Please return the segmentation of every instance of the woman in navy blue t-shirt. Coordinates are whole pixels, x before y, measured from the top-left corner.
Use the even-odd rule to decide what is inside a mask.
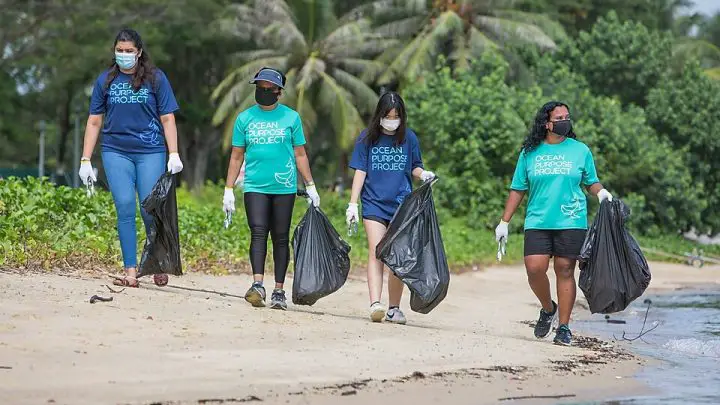
[[[156,182],[165,170],[166,148],[170,152],[166,169],[174,174],[180,172],[183,166],[178,154],[177,131],[174,114],[179,108],[167,77],[161,70],[153,66],[140,36],[135,30],[123,29],[117,36],[114,43],[115,56],[110,67],[97,78],[92,93],[79,175],[84,184],[97,181],[90,160],[99,135],[102,131],[101,152],[103,165],[116,208],[118,231],[126,276],[116,280],[115,284],[133,287],[137,287],[136,216],[136,193],[141,201],[148,196]],[[147,233],[153,221],[141,207],[141,212]]]
[[[370,310],[370,317],[373,322],[387,321],[402,324],[406,323],[406,319],[399,307],[404,283],[390,272],[388,285],[389,307],[387,313],[380,302],[382,293],[384,264],[375,256],[376,246],[385,234],[392,218],[404,199],[412,190],[412,175],[426,182],[436,176],[431,172],[424,170],[417,135],[407,127],[407,117],[404,102],[396,92],[387,92],[380,97],[376,110],[368,128],[362,131],[355,145],[350,165],[355,171],[352,187],[351,199],[346,214],[346,222],[350,225],[359,221],[358,198],[362,203],[362,217],[368,240],[368,285],[371,305]]]

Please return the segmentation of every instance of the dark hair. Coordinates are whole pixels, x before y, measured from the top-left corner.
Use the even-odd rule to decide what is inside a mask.
[[[381,120],[393,109],[395,109],[400,119],[400,124],[395,133],[394,137],[395,145],[400,145],[404,143],[406,134],[407,124],[407,116],[404,101],[398,93],[390,91],[382,94],[379,100],[375,111],[369,123],[367,130],[366,142],[371,146],[377,143],[382,133],[382,129],[380,125]]]
[[[149,54],[144,48],[142,39],[137,31],[130,29],[122,29],[116,36],[113,46],[113,54],[118,42],[132,42],[140,54],[131,82],[133,90],[137,92],[146,81],[154,88],[156,79],[155,72],[155,67],[151,61]],[[113,55],[113,57],[105,85],[106,89],[118,75],[120,71]]]
[[[546,125],[549,121],[550,115],[553,110],[558,107],[564,107],[571,111],[567,104],[557,101],[550,101],[541,107],[536,114],[533,124],[530,129],[530,131],[523,143],[522,148],[526,153],[530,152],[539,146],[545,139],[547,135],[547,130]],[[573,130],[566,136],[569,138],[577,138]]]

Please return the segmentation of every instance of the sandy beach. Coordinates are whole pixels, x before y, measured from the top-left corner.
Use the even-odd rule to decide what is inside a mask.
[[[111,294],[108,279],[90,275],[21,274],[8,271],[0,272],[0,283],[4,290],[0,297],[0,404],[201,404],[239,403],[290,404],[396,404],[401,403],[434,404],[450,400],[452,404],[520,403],[545,404],[601,398],[643,391],[644,387],[631,377],[645,361],[629,355],[620,345],[576,335],[575,347],[565,348],[534,339],[529,324],[537,318],[538,305],[528,287],[522,266],[490,268],[453,276],[447,299],[428,316],[411,312],[404,297],[408,325],[372,324],[367,318],[367,287],[362,277],[352,277],[342,290],[310,307],[290,305],[288,312],[252,308],[239,297],[179,288],[203,289],[241,296],[249,284],[250,276],[219,277],[193,274],[171,279],[169,286],[161,288],[145,282],[141,288]],[[693,268],[688,266],[652,263],[652,290],[675,289],[688,285],[720,285],[720,267]],[[574,317],[589,316],[580,291]],[[88,303],[94,294],[113,298],[113,302]]]

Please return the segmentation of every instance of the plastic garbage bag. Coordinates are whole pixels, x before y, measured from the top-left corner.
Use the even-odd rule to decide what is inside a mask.
[[[376,257],[388,266],[392,272],[406,284],[411,292],[410,305],[413,311],[426,314],[433,310],[447,295],[450,278],[450,273],[432,195],[432,185],[436,180],[425,183],[407,196],[395,214],[385,235],[379,243],[376,250]]]
[[[159,179],[148,196],[142,202],[142,206],[153,219],[153,223],[149,230],[138,270],[138,277],[154,274],[169,274],[178,276],[182,275],[182,269],[180,253],[178,218],[175,178],[170,172],[166,172]]]
[[[642,295],[650,283],[651,276],[648,264],[637,242],[625,227],[625,223],[630,214],[629,208],[620,200],[615,199],[611,202],[605,200],[600,206],[599,212],[586,236],[580,256],[580,269],[579,286],[587,299],[591,313],[600,313],[607,314],[622,311],[634,300]]]
[[[294,274],[293,279],[292,302],[297,305],[313,305],[320,299],[333,293],[341,288],[346,282],[350,269],[350,259],[349,254],[351,246],[342,239],[325,214],[318,208],[311,205],[299,223],[294,232],[292,242],[294,253]]]

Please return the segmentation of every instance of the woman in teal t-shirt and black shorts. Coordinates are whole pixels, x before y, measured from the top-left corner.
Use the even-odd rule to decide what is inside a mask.
[[[600,200],[612,200],[612,196],[599,182],[592,154],[588,147],[574,138],[568,105],[554,101],[546,104],[538,111],[534,124],[523,145],[512,181],[510,193],[502,219],[496,230],[496,239],[500,241],[508,238],[508,224],[524,196],[528,193],[528,202],[524,228],[525,232],[524,252],[527,275],[530,286],[542,305],[534,333],[537,338],[546,338],[559,316],[559,324],[554,340],[555,344],[570,345],[572,338],[569,323],[576,296],[576,287],[574,273],[576,262],[582,248],[588,225],[586,197],[582,190],[583,186]],[[558,303],[552,301],[549,280],[546,274],[552,256],[557,280]]]
[[[243,186],[246,215],[251,232],[250,259],[254,280],[244,298],[255,307],[264,307],[266,295],[263,283],[268,233],[272,237],[275,274],[275,286],[271,298],[270,308],[287,309],[285,292],[283,288],[289,261],[289,232],[297,186],[296,171],[300,172],[304,180],[307,192],[313,205],[319,206],[320,199],[313,182],[308,158],[304,146],[306,142],[299,113],[277,102],[285,85],[285,77],[279,70],[263,67],[250,82],[256,85],[255,97],[257,104],[239,114],[235,123],[232,142],[233,147],[227,175],[223,206],[225,213],[235,212],[235,202],[233,187],[245,161],[245,173]]]

